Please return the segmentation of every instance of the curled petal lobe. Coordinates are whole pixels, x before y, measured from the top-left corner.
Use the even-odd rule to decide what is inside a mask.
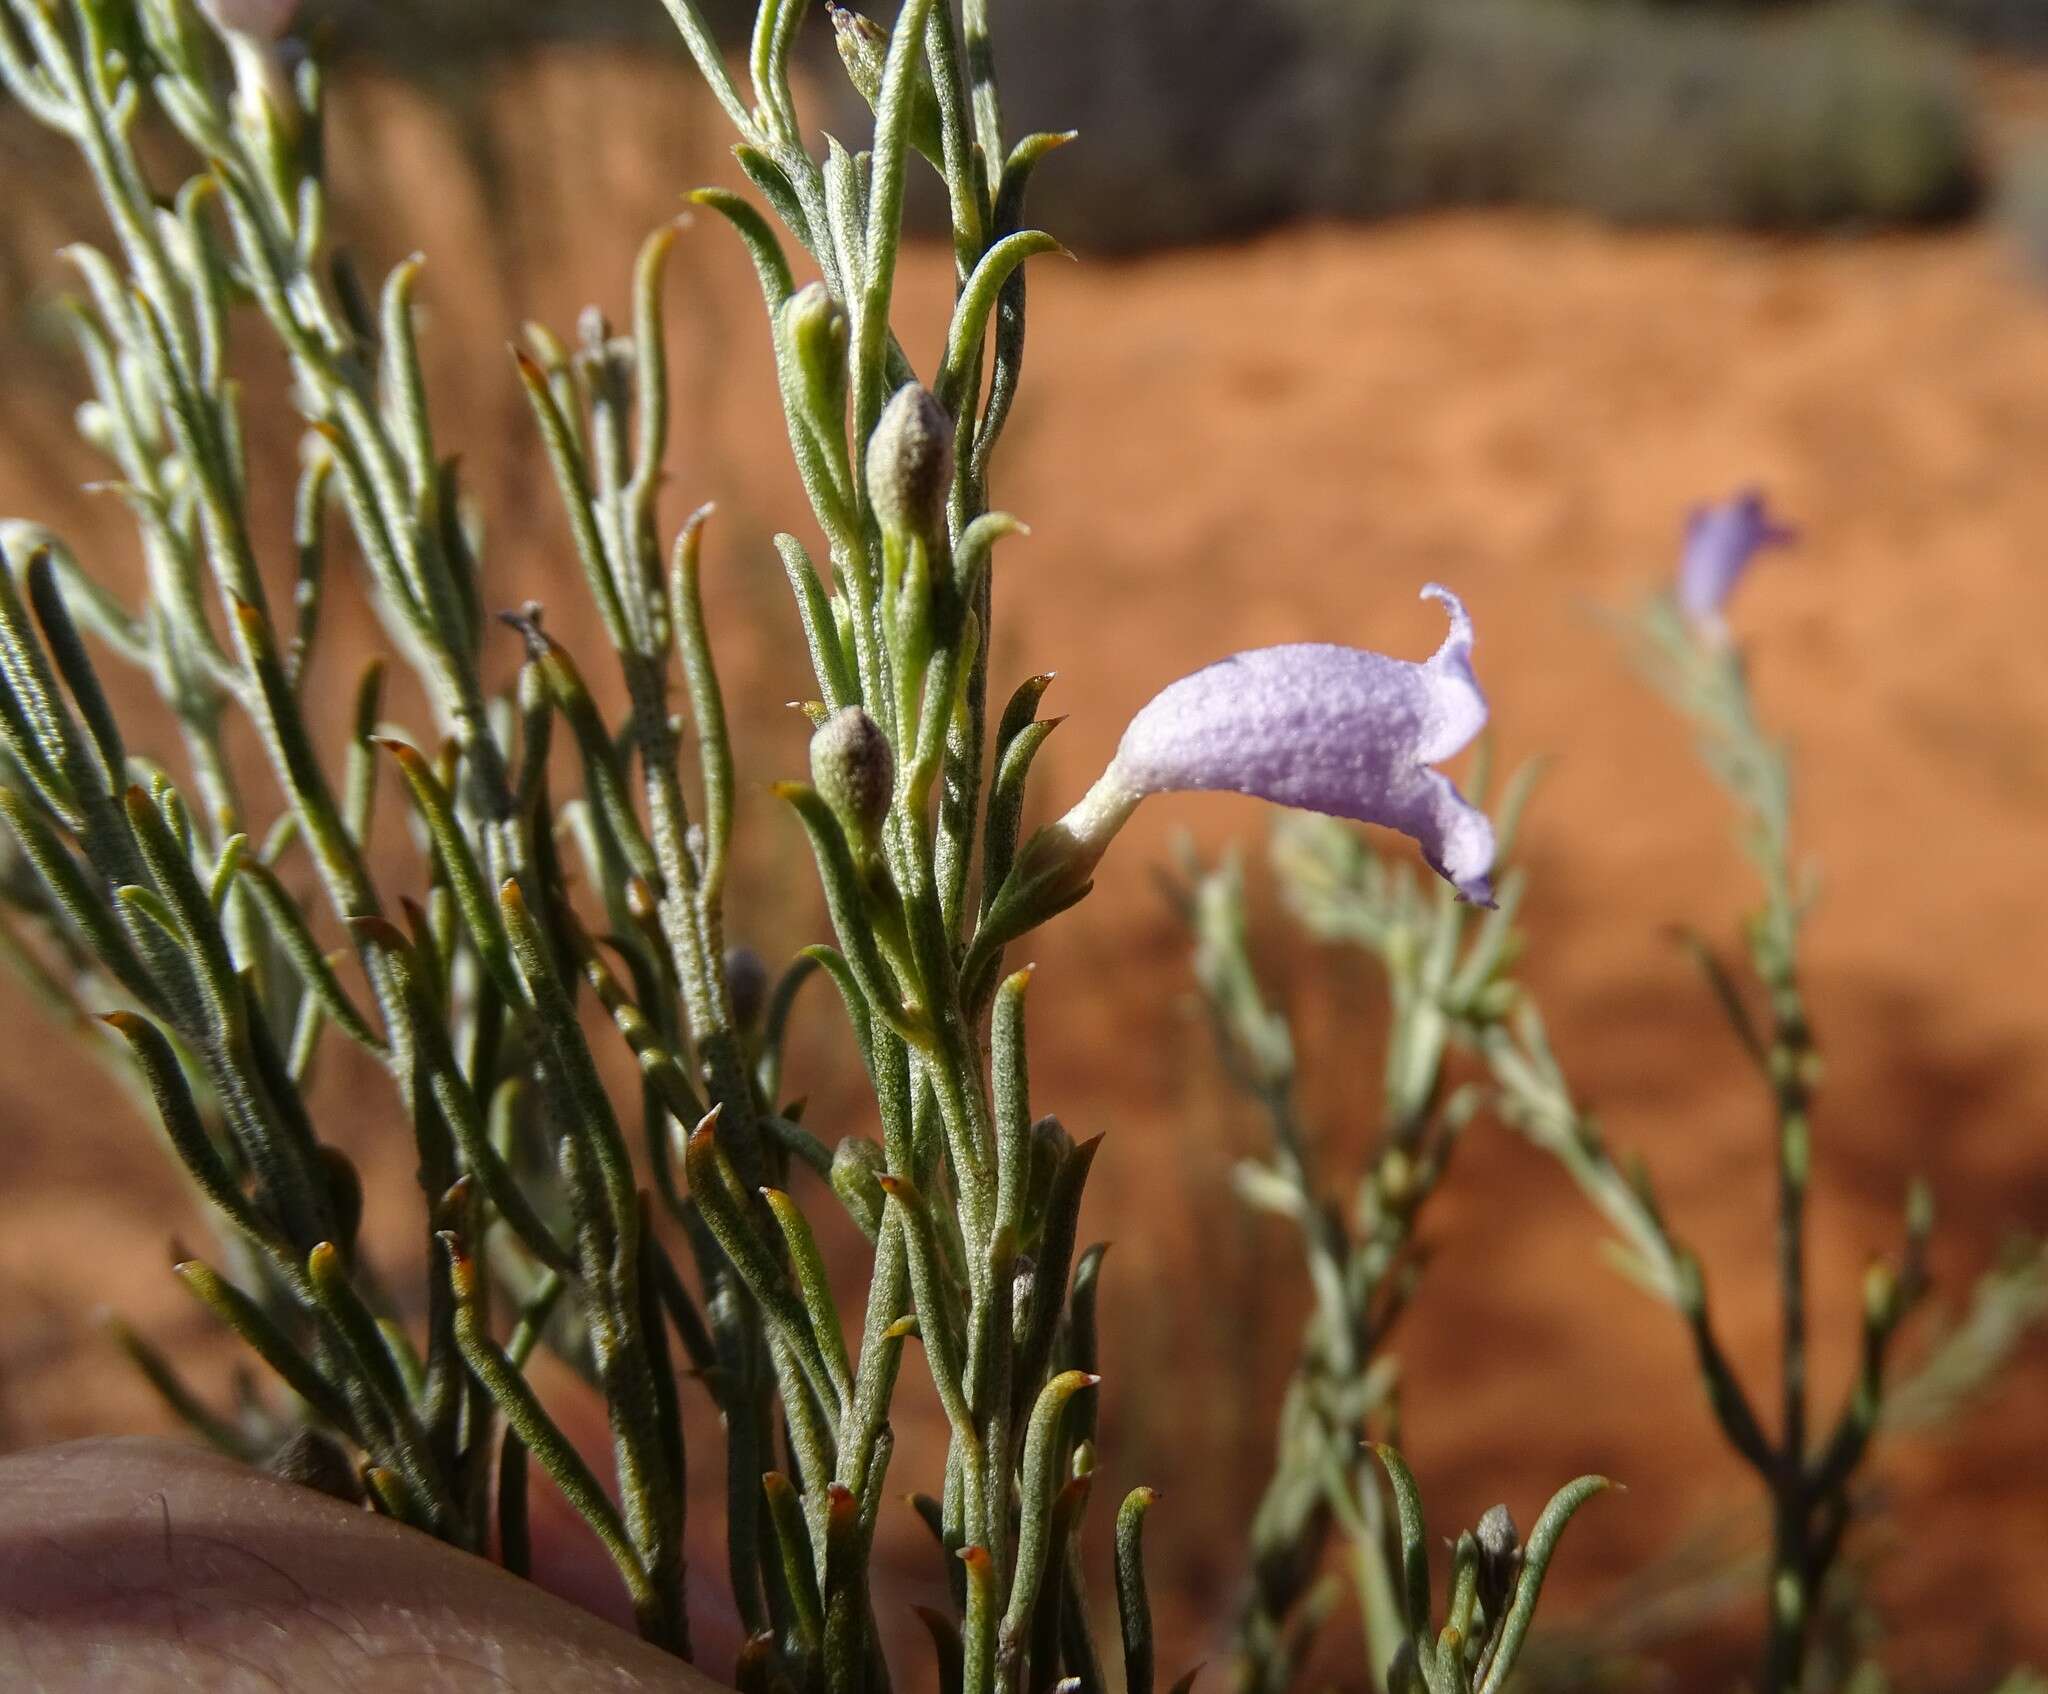
[[[1723,609],[1757,554],[1768,548],[1789,545],[1797,539],[1797,531],[1773,518],[1761,492],[1751,487],[1716,505],[1697,507],[1689,514],[1677,585],[1677,597],[1681,609],[1694,626],[1719,635]]]
[[[1332,644],[1299,644],[1241,652],[1171,684],[1134,717],[1106,774],[1061,824],[1077,842],[1104,844],[1144,795],[1170,791],[1222,790],[1395,829],[1416,839],[1429,863],[1470,901],[1489,905],[1494,839],[1490,821],[1431,765],[1464,749],[1487,722],[1487,705],[1471,668],[1471,622],[1457,596],[1433,583],[1422,594],[1444,603],[1452,627],[1438,653],[1419,663]]]

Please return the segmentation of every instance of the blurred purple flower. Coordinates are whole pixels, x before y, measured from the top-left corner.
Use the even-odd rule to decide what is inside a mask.
[[[1241,652],[1171,684],[1134,716],[1107,771],[1077,806],[1034,845],[1042,852],[1057,843],[1076,855],[1072,865],[1086,873],[1142,797],[1168,791],[1223,790],[1398,830],[1418,840],[1426,860],[1470,902],[1492,905],[1493,826],[1434,766],[1465,748],[1487,722],[1487,706],[1471,667],[1472,624],[1460,600],[1433,583],[1421,595],[1442,601],[1450,617],[1450,633],[1433,657],[1419,664],[1337,645],[1299,644]]]
[[[276,41],[288,33],[295,21],[299,0],[200,0],[201,9],[220,31],[261,41]]]
[[[1751,487],[1716,505],[1695,507],[1688,516],[1684,550],[1678,573],[1677,596],[1681,610],[1694,626],[1719,638],[1725,634],[1721,611],[1758,553],[1767,548],[1792,544],[1798,532],[1772,518],[1761,492]]]

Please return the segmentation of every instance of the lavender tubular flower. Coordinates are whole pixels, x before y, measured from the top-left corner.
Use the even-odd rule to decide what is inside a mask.
[[[1797,538],[1796,530],[1773,519],[1761,491],[1751,488],[1715,505],[1695,508],[1689,516],[1676,590],[1679,606],[1693,627],[1717,639],[1726,638],[1722,617],[1724,607],[1757,555],[1767,548],[1791,545]]]
[[[1487,723],[1488,709],[1471,666],[1472,623],[1460,599],[1446,588],[1430,583],[1421,596],[1442,601],[1450,617],[1450,632],[1436,653],[1420,664],[1334,644],[1295,644],[1238,653],[1170,685],[1134,716],[1107,771],[1067,815],[1034,837],[990,919],[997,932],[1020,933],[1078,895],[1111,840],[1143,797],[1156,793],[1201,790],[1235,791],[1281,804],[1391,828],[1415,838],[1431,866],[1473,904],[1492,906],[1493,826],[1434,766],[1465,748]]]

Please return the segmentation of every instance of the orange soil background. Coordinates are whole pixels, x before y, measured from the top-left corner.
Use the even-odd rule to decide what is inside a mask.
[[[1420,656],[1441,630],[1416,588],[1441,578],[1468,598],[1503,753],[1556,755],[1526,832],[1528,965],[1559,1051],[1616,1142],[1645,1153],[1672,1219],[1706,1260],[1725,1342],[1762,1402],[1776,1395],[1767,1122],[1737,1053],[1666,929],[1681,920],[1728,939],[1751,896],[1723,802],[1589,613],[1665,573],[1687,503],[1760,479],[1807,539],[1756,571],[1737,611],[1765,709],[1797,747],[1801,836],[1826,876],[1807,967],[1827,1067],[1811,1228],[1817,1406],[1828,1416],[1849,1373],[1861,1266],[1893,1245],[1907,1176],[1924,1171],[1941,1197],[1936,1272],[1955,1299],[2009,1231],[2048,1227],[2047,910],[2034,879],[2048,841],[2040,555],[2048,520],[2048,311],[1989,232],[1793,245],[1728,237],[1617,235],[1562,217],[1489,214],[1281,233],[1235,248],[1123,264],[1034,262],[1027,381],[996,491],[1034,530],[999,559],[997,683],[1056,667],[1048,709],[1072,714],[1039,764],[1040,809],[1063,804],[1099,771],[1129,713],[1171,676],[1243,645],[1322,637]],[[1035,1100],[1082,1135],[1108,1131],[1083,1229],[1115,1240],[1106,1287],[1105,1480],[1166,1491],[1149,1538],[1171,1666],[1218,1654],[1304,1294],[1285,1231],[1240,1215],[1225,1178],[1260,1126],[1223,1085],[1189,998],[1185,943],[1154,882],[1174,829],[1257,845],[1268,819],[1250,803],[1214,798],[1151,806],[1106,864],[1094,898],[1035,942]],[[460,447],[491,522],[487,593],[499,605],[536,595],[593,671],[598,643],[502,343],[524,317],[567,328],[587,300],[620,312],[633,249],[690,184],[731,178],[714,113],[673,69],[565,52],[506,69],[456,118],[398,87],[352,78],[334,102],[339,219],[373,274],[417,246],[428,252],[426,344],[444,445]],[[1428,1223],[1435,1260],[1400,1351],[1409,1452],[1444,1531],[1505,1497],[1526,1524],[1551,1485],[1589,1469],[1629,1483],[1575,1526],[1555,1572],[1554,1617],[1597,1606],[1636,1565],[1743,1497],[1751,1479],[1713,1434],[1678,1324],[1601,1267],[1592,1219],[1560,1172],[1499,1127],[1479,1126]],[[231,1356],[162,1269],[169,1237],[205,1238],[147,1125],[7,984],[0,1064],[0,1444],[164,1427],[164,1413],[90,1326],[108,1303],[220,1384]],[[744,768],[766,779],[802,771],[804,730],[781,703],[811,686],[767,537],[806,515],[786,456],[751,269],[725,229],[700,218],[680,248],[670,295],[678,403],[669,517],[716,498],[710,594]],[[2048,1426],[2048,1353],[2037,1341],[1960,1439],[1892,1444],[1876,1461],[1899,1531],[1878,1579],[1901,1675],[1960,1688],[2048,1647],[2041,1431]],[[94,567],[122,580],[133,546],[113,501],[78,490],[99,469],[61,427],[79,384],[33,298],[61,241],[101,235],[66,151],[10,119],[0,509],[57,524]],[[1336,1171],[1371,1141],[1379,1015],[1369,975],[1267,928],[1271,966],[1297,1006],[1311,1101]],[[418,1236],[407,1146],[380,1079],[336,1054],[320,1091],[321,1129],[357,1153],[373,1185],[373,1238],[402,1263]],[[748,794],[732,929],[777,954],[824,933],[798,832],[763,791]],[[247,332],[259,526],[281,548],[294,437],[269,346]],[[789,1067],[822,1132],[864,1131],[830,997],[814,992]],[[945,255],[922,247],[906,257],[899,316],[919,364],[940,345],[951,284]],[[337,723],[372,622],[341,594],[316,684]],[[1667,1654],[1682,1686],[1725,1686],[1749,1617]],[[701,1522],[716,1537],[709,1420],[700,1418]],[[902,1424],[933,1427],[927,1388],[907,1372]],[[931,1589],[930,1556],[900,1537],[891,1549]],[[1340,1625],[1330,1677],[1357,1684]]]

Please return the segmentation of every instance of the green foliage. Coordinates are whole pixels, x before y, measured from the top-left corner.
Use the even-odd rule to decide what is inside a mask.
[[[1097,1663],[1077,1550],[1092,1454],[1097,1248],[1077,1255],[1079,1213],[1094,1150],[1031,1110],[1020,972],[1004,978],[978,902],[1014,849],[1023,768],[990,782],[989,755],[1044,732],[1032,683],[988,747],[993,544],[1022,526],[988,510],[988,482],[1023,355],[1025,261],[1057,244],[1022,226],[1023,180],[1056,137],[1005,144],[984,9],[912,0],[878,41],[872,149],[805,151],[788,76],[802,0],[766,0],[753,19],[744,94],[693,0],[667,8],[740,139],[740,161],[820,279],[801,291],[770,219],[730,193],[698,197],[734,225],[761,281],[792,448],[830,564],[822,576],[793,535],[778,542],[825,698],[863,728],[854,763],[819,757],[844,793],[782,787],[811,841],[837,939],[770,975],[724,939],[737,773],[701,588],[706,513],[664,515],[670,422],[664,288],[675,229],[644,243],[622,331],[593,307],[571,344],[534,325],[515,364],[560,491],[566,539],[611,652],[589,676],[531,606],[489,617],[482,530],[437,439],[415,340],[416,261],[394,270],[376,303],[327,243],[319,76],[256,10],[198,12],[187,0],[10,0],[0,20],[0,78],[32,116],[78,145],[114,230],[113,251],[71,250],[87,290],[69,311],[94,394],[79,420],[136,516],[150,593],[132,612],[49,534],[24,523],[0,529],[0,807],[8,825],[6,953],[50,1004],[105,1046],[101,1006],[179,1161],[220,1225],[222,1268],[187,1260],[179,1275],[289,1391],[219,1416],[139,1337],[116,1337],[177,1411],[217,1446],[305,1471],[309,1438],[374,1507],[459,1545],[526,1563],[526,1472],[537,1461],[612,1556],[647,1639],[690,1653],[682,1578],[687,1430],[711,1413],[726,1432],[728,1576],[748,1639],[741,1685],[825,1694],[885,1688],[867,1572],[894,1444],[890,1415],[908,1340],[917,1338],[951,1434],[934,1521],[957,1616],[940,1620],[968,1694],[1042,1686]],[[390,1117],[417,1140],[425,1286],[404,1301],[357,1251],[363,1188],[320,1129],[310,1078],[336,1032],[388,1072]],[[421,683],[433,720],[410,734],[382,723],[380,660],[338,737],[308,709],[332,519],[339,510],[394,650]],[[927,392],[889,322],[917,95],[931,101],[962,289]],[[304,444],[285,603],[252,518],[243,406],[228,355],[250,317],[288,358]],[[798,987],[824,964],[867,1064],[883,1141],[822,1143],[781,1093],[782,1048]],[[555,1346],[607,1403],[617,1503],[526,1379],[536,1345]],[[874,1249],[859,1330],[848,1331],[805,1205],[846,1206]],[[1134,1667],[1150,1649],[1135,1494],[1118,1529],[1118,1615]],[[153,721],[117,722],[98,679],[106,657],[141,668],[160,692]],[[147,110],[190,144],[183,185],[160,192],[133,136]],[[378,761],[393,763],[412,816],[410,853],[374,843]],[[641,1079],[617,1099],[581,1014],[601,1009]],[[258,732],[268,780],[239,774],[224,739],[243,720]]]
[[[1775,1119],[1782,1371],[1778,1415],[1766,1417],[1722,1349],[1702,1263],[1667,1222],[1648,1170],[1615,1155],[1553,1049],[1533,996],[1513,973],[1522,942],[1512,926],[1526,880],[1518,867],[1499,879],[1499,908],[1480,920],[1439,886],[1432,898],[1356,831],[1326,818],[1291,817],[1276,827],[1271,860],[1288,908],[1309,935],[1368,953],[1386,974],[1389,1016],[1382,1135],[1348,1207],[1328,1198],[1295,1104],[1296,1054],[1290,1026],[1262,994],[1251,960],[1241,880],[1234,863],[1198,877],[1184,904],[1196,939],[1195,964],[1229,1072],[1273,1124],[1275,1156],[1240,1168],[1243,1198],[1300,1226],[1315,1310],[1282,1414],[1273,1475],[1251,1533],[1253,1582],[1238,1628],[1238,1686],[1248,1694],[1278,1694],[1295,1684],[1308,1643],[1330,1608],[1321,1568],[1332,1523],[1349,1537],[1371,1661],[1382,1689],[1437,1688],[1460,1661],[1431,1654],[1413,1602],[1403,1623],[1393,1595],[1427,1577],[1426,1561],[1391,1565],[1378,1491],[1346,1461],[1357,1429],[1387,1424],[1395,1409],[1383,1311],[1407,1305],[1414,1285],[1386,1274],[1410,1259],[1418,1212],[1444,1180],[1453,1134],[1482,1102],[1452,1069],[1460,1052],[1484,1070],[1497,1114],[1561,1163],[1608,1226],[1611,1262],[1686,1323],[1708,1405],[1728,1442],[1755,1472],[1770,1554],[1756,1559],[1721,1532],[1638,1574],[1593,1625],[1560,1634],[1527,1660],[1530,1687],[1579,1687],[1627,1672],[1628,1656],[1762,1584],[1767,1602],[1762,1685],[1768,1691],[1872,1685],[1867,1643],[1875,1628],[1859,1558],[1844,1555],[1868,1500],[1857,1479],[1878,1433],[1943,1425],[1986,1390],[2022,1340],[2048,1316],[2041,1244],[2016,1241],[1976,1285],[1965,1314],[1942,1327],[1903,1372],[1894,1356],[1901,1326],[1926,1293],[1933,1199],[1917,1182],[1905,1196],[1901,1251],[1867,1267],[1859,1324],[1859,1370],[1825,1432],[1808,1433],[1805,1213],[1814,1164],[1812,1119],[1820,1070],[1798,966],[1813,880],[1795,854],[1790,763],[1757,718],[1742,653],[1658,594],[1620,624],[1646,677],[1694,726],[1703,763],[1735,802],[1763,894],[1734,965],[1698,934],[1681,935]],[[1501,859],[1506,860],[1531,774],[1524,771],[1501,804]]]
[[[1454,1579],[1454,1643],[1444,1646],[1401,1597],[1422,1555],[1406,1521],[1420,1506],[1403,1497],[1398,1537],[1365,1434],[1396,1438],[1402,1414],[1390,1337],[1416,1296],[1422,1272],[1421,1226],[1484,1092],[1450,1076],[1455,1048],[1496,1023],[1513,1002],[1514,922],[1525,879],[1518,869],[1500,878],[1497,909],[1483,914],[1457,899],[1449,884],[1379,858],[1356,832],[1330,820],[1296,813],[1276,828],[1273,864],[1291,911],[1311,934],[1361,949],[1383,970],[1388,1023],[1380,1121],[1372,1153],[1348,1194],[1335,1192],[1324,1154],[1298,1100],[1295,1043],[1287,1018],[1272,1005],[1251,956],[1242,874],[1234,858],[1207,872],[1191,862],[1176,898],[1195,940],[1195,970],[1226,1072],[1269,1124],[1271,1152],[1238,1164],[1235,1186],[1247,1207],[1287,1220],[1299,1232],[1313,1304],[1280,1413],[1273,1468],[1250,1527],[1249,1586],[1236,1622],[1232,1672],[1240,1694],[1280,1694],[1295,1685],[1336,1598],[1323,1569],[1333,1530],[1347,1543],[1369,1667],[1379,1689],[1498,1687],[1521,1650],[1554,1536],[1546,1533],[1542,1562],[1513,1563],[1527,1587],[1501,1582],[1467,1591],[1479,1568],[1461,1537]],[[1534,770],[1508,783],[1500,799],[1499,864],[1505,864]],[[1377,1459],[1412,1497],[1413,1483],[1389,1447]],[[1513,1540],[1512,1521],[1501,1506],[1487,1520]],[[1589,1490],[1585,1479],[1565,1491],[1574,1508]]]

